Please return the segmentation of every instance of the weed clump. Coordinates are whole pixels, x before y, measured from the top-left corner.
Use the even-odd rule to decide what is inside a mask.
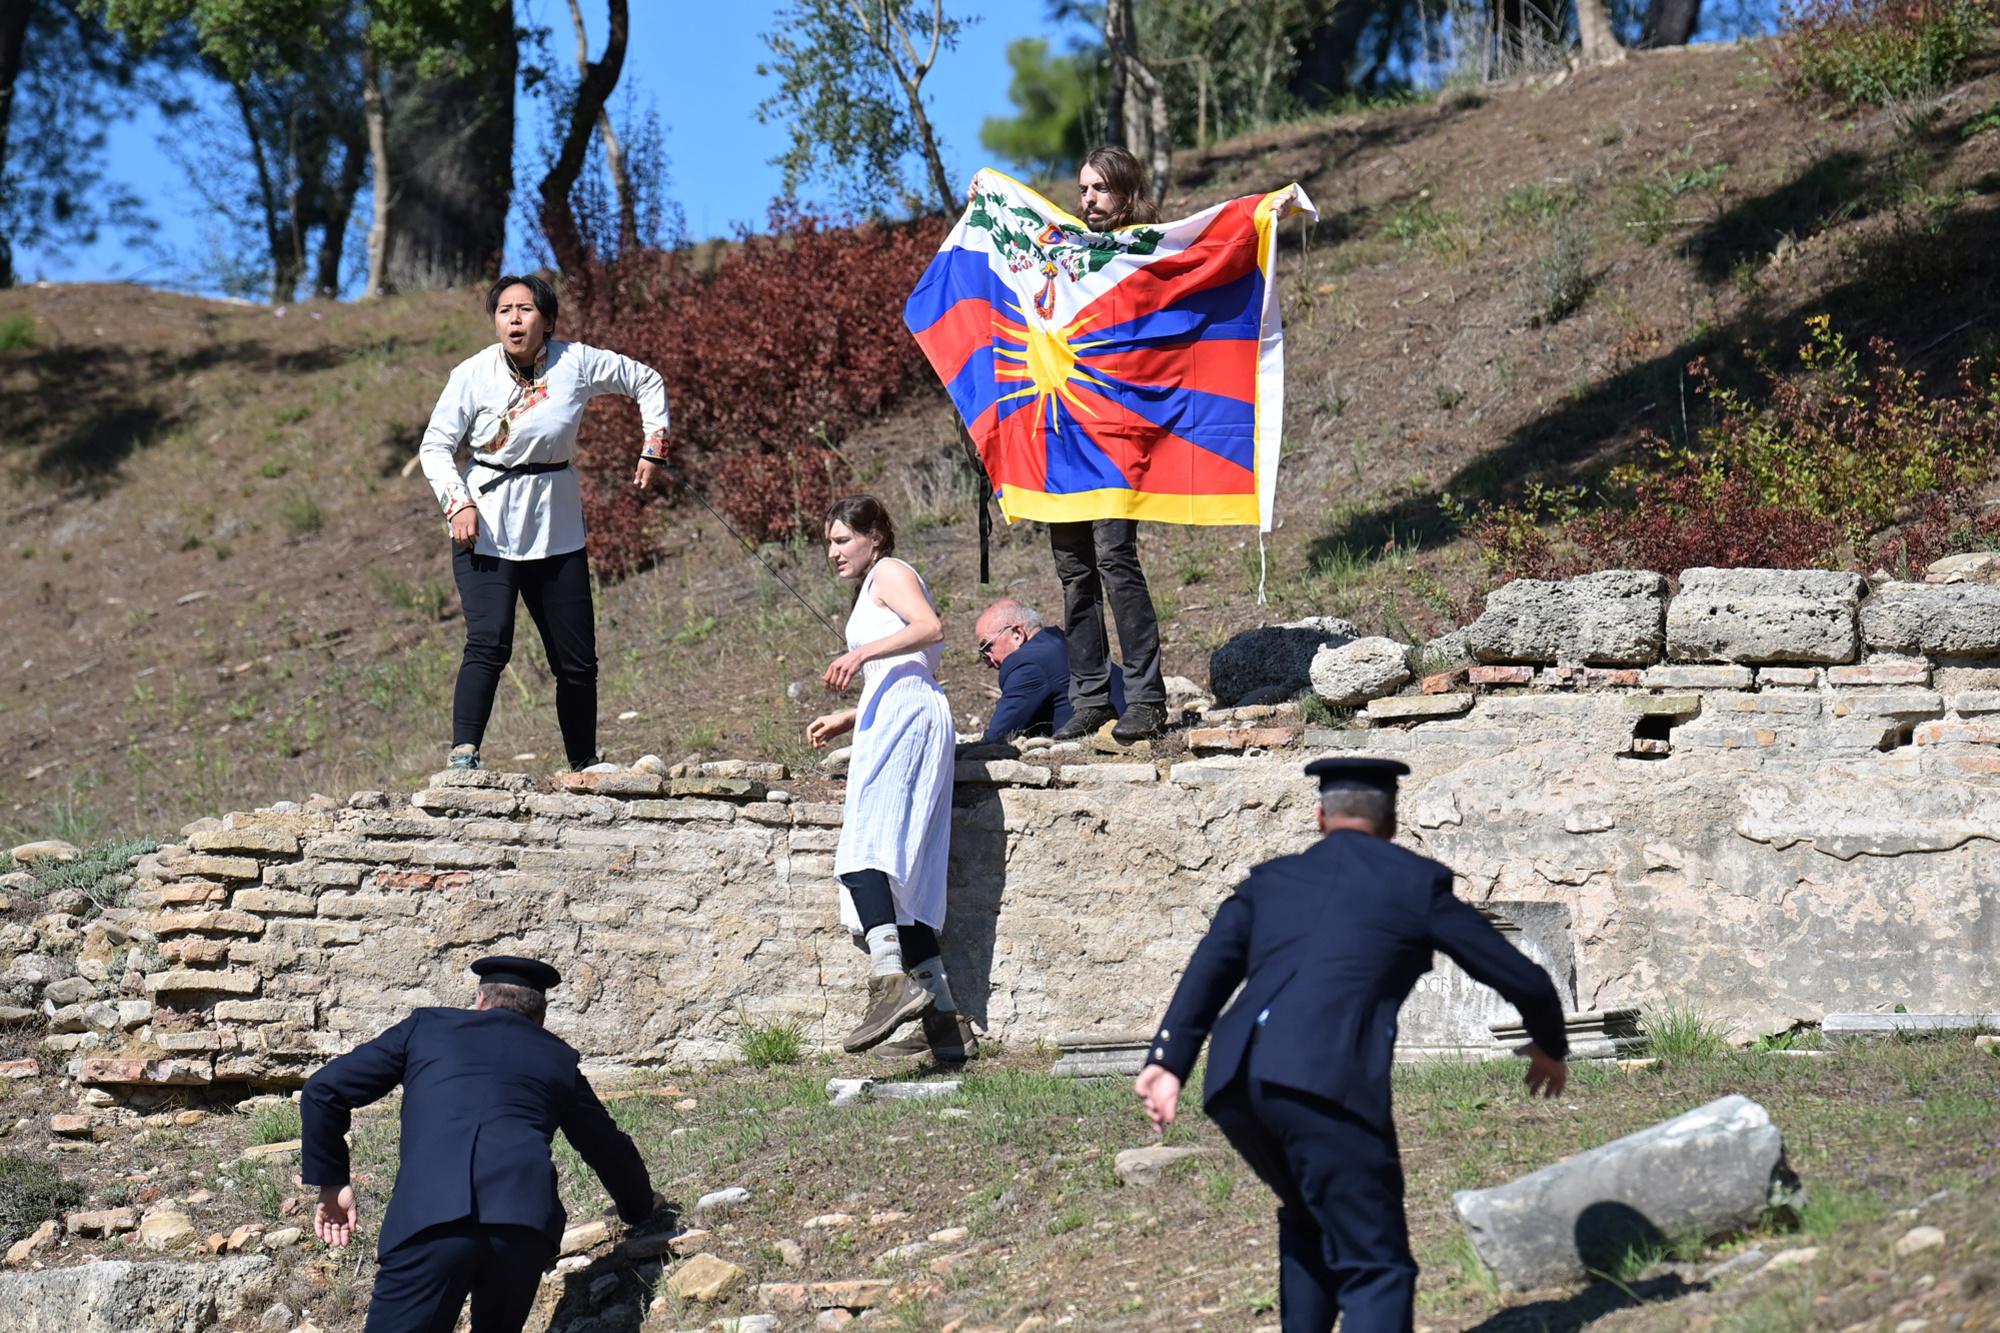
[[[1692,1006],[1670,1003],[1646,1014],[1642,1023],[1648,1040],[1647,1053],[1664,1061],[1694,1061],[1712,1059],[1728,1054],[1734,1049],[1726,1028]]]
[[[52,1163],[8,1154],[0,1156],[0,1245],[10,1245],[29,1234],[44,1221],[59,1217],[81,1205],[84,1199],[83,1187],[63,1178]]]
[[[805,1053],[805,1030],[795,1018],[766,1023],[746,1021],[742,1025],[737,1043],[746,1063],[756,1068],[797,1064]]]
[[[1781,10],[1781,35],[1771,62],[1778,83],[1794,98],[1826,97],[1844,105],[1887,104],[1937,93],[1947,87],[1977,48],[1982,32],[1996,17],[1992,0],[1788,0]]]

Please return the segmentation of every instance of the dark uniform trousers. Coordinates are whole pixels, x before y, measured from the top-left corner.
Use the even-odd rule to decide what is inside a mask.
[[[1225,1137],[1278,1198],[1281,1316],[1283,1333],[1327,1333],[1344,1312],[1346,1333],[1395,1333],[1412,1329],[1417,1268],[1409,1249],[1400,1161],[1393,1130],[1383,1134],[1330,1100],[1244,1076],[1237,1078],[1205,1108]]]
[[[470,1297],[473,1330],[521,1330],[534,1304],[543,1272],[554,1258],[557,1247],[535,1228],[519,1225],[492,1226],[467,1219],[428,1227],[382,1255],[364,1333],[452,1333],[466,1300]]]
[[[1050,539],[1064,599],[1064,632],[1067,640],[1071,706],[1076,710],[1112,706],[1110,687],[1111,662],[1102,605],[1108,599],[1118,635],[1126,703],[1164,706],[1166,700],[1157,617],[1138,556],[1136,520],[1104,520],[1049,523]]]
[[[469,1295],[477,1333],[518,1333],[532,1307],[542,1272],[554,1258],[567,1221],[551,1154],[552,1137],[560,1132],[605,1184],[626,1223],[638,1224],[652,1213],[652,1184],[637,1149],[611,1118],[580,1071],[578,1053],[533,1020],[507,1010],[423,1009],[316,1072],[302,1093],[301,1178],[307,1185],[336,1186],[351,1182],[348,1130],[352,1111],[402,1086],[400,1170],[379,1230],[379,1269],[365,1333],[450,1333]]]
[[[1391,1099],[1397,1017],[1403,1001],[1440,952],[1519,1008],[1532,1040],[1556,1059],[1568,1051],[1559,993],[1547,974],[1516,951],[1476,909],[1454,897],[1448,868],[1364,832],[1338,831],[1305,852],[1261,864],[1221,906],[1188,964],[1149,1057],[1185,1082],[1205,1041],[1209,1041],[1204,1103],[1211,1118],[1280,1200],[1281,1319],[1285,1333],[1327,1333],[1341,1317],[1343,1333],[1405,1333],[1412,1328],[1416,1265],[1409,1250]]]

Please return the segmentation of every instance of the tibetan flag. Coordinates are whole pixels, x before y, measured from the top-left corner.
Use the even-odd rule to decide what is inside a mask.
[[[1282,417],[1283,342],[1274,271],[1276,225],[1293,211],[1318,216],[1299,186],[1226,202],[1184,219],[1099,233],[1016,180],[987,168],[973,178],[969,205],[906,303],[905,321],[945,386],[979,450],[1006,519],[1058,521],[1128,518],[1194,524],[1271,525]]]

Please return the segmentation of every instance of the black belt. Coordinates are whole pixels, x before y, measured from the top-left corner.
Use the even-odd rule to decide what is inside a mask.
[[[481,459],[475,459],[474,464],[499,474],[478,488],[480,494],[488,494],[510,475],[539,475],[567,470],[572,465],[569,460],[550,463],[524,463],[512,465],[502,465]]]

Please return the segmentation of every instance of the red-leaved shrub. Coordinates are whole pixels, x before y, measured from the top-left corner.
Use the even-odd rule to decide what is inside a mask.
[[[1784,0],[1780,10],[1780,35],[1768,54],[1778,84],[1793,96],[1825,96],[1845,104],[1868,103],[1882,105],[1943,91],[1975,52],[1994,15],[1993,0]]]
[[[814,524],[846,478],[839,447],[861,423],[886,408],[928,370],[901,319],[902,306],[945,232],[942,219],[836,228],[807,215],[774,216],[770,234],[743,237],[708,265],[691,251],[641,252],[569,276],[570,304],[563,321],[580,339],[624,353],[659,369],[667,382],[672,426],[670,452],[675,467],[752,540],[786,538]],[[629,483],[642,436],[635,407],[621,399],[605,399],[592,406],[577,443],[593,567],[614,579],[645,561],[656,547],[650,528],[657,513]]]

